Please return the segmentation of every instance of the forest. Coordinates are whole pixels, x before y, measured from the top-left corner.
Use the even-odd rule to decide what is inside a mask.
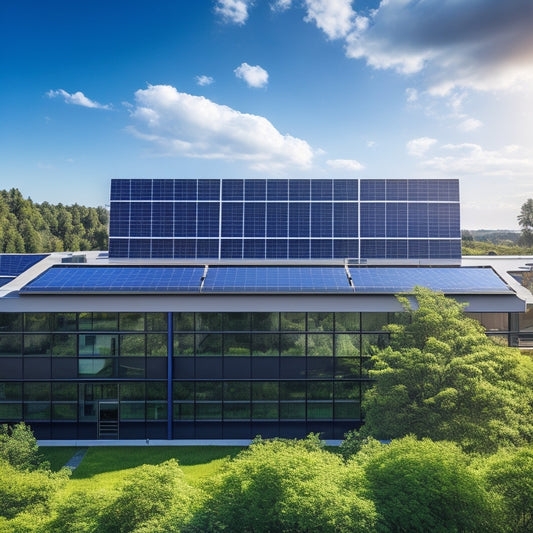
[[[18,189],[13,188],[8,191],[0,190],[0,253],[45,253],[59,251],[98,250],[106,250],[108,245],[108,227],[109,213],[105,207],[85,207],[77,204],[66,206],[60,203],[55,205],[45,202],[39,204],[35,203],[29,198],[25,199]]]

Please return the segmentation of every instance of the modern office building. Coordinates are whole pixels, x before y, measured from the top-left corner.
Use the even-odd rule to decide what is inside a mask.
[[[519,281],[531,271],[531,258],[461,258],[458,180],[278,180],[190,180],[112,180],[109,252],[58,253],[43,255],[0,255],[0,422],[27,421],[40,439],[250,439],[256,435],[298,437],[317,431],[325,438],[337,439],[362,423],[361,396],[369,383],[367,368],[372,351],[389,343],[383,325],[408,318],[394,295],[409,292],[418,285],[438,290],[468,304],[467,311],[484,323],[489,334],[499,336],[512,345],[526,344],[533,335],[533,312],[525,312],[533,297]]]

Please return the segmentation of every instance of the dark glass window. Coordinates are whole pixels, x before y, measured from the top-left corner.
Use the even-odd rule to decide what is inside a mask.
[[[125,331],[143,331],[145,328],[144,313],[120,313],[119,320],[120,318],[120,330]]]
[[[312,356],[333,356],[333,336],[330,334],[307,334],[307,355]]]
[[[24,318],[24,327],[25,331],[31,331],[35,332],[40,331],[50,331],[51,327],[51,315],[48,313],[25,313]]]
[[[52,355],[54,356],[58,356],[77,357],[77,336],[74,334],[53,334]]]
[[[0,332],[13,332],[22,330],[22,313],[0,313]]]
[[[53,327],[54,331],[75,331],[77,328],[76,313],[54,313],[53,318]]]
[[[37,356],[46,356],[51,354],[51,348],[52,340],[50,334],[28,334],[24,336],[24,355]]]
[[[0,356],[20,356],[22,353],[22,334],[0,334]]]

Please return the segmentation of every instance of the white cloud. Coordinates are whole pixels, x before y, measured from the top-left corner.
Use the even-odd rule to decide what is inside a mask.
[[[426,137],[421,137],[415,139],[409,140],[406,146],[408,154],[417,157],[421,157],[433,146],[437,143],[437,140],[432,138]]]
[[[206,98],[179,92],[174,87],[166,85],[155,85],[135,92],[135,107],[130,113],[137,125],[129,128],[134,135],[158,145],[165,155],[209,159],[248,161],[253,169],[270,170],[293,166],[309,167],[313,159],[313,151],[306,141],[280,132],[264,117],[242,113],[227,106],[217,104]]]
[[[235,75],[239,78],[244,80],[250,87],[257,88],[261,88],[267,85],[269,76],[267,71],[258,65],[252,66],[244,62],[238,67],[234,71]]]
[[[292,0],[276,0],[270,4],[270,6],[273,11],[277,11],[280,12],[285,11],[290,8],[292,4]]]
[[[417,89],[413,88],[407,88],[406,90],[406,94],[407,102],[409,103],[413,103],[417,101],[419,96],[418,97],[418,93]]]
[[[340,159],[336,159],[334,160],[327,160],[326,163],[333,168],[354,171],[360,171],[364,169],[364,167],[361,163],[356,160]]]
[[[352,11],[350,0],[305,0],[307,10],[306,21],[313,21],[330,39],[345,38],[346,53],[348,57],[366,60],[367,64],[378,69],[393,69],[403,74],[411,74],[426,70],[429,90],[433,95],[447,95],[455,88],[466,88],[480,90],[494,90],[529,87],[528,82],[533,79],[533,5],[530,0],[471,0],[464,2],[453,0],[382,0],[376,9],[358,12]]]
[[[80,90],[72,94],[62,89],[57,90],[51,90],[46,93],[48,97],[52,98],[59,97],[57,96],[63,97],[65,102],[69,104],[79,105],[80,106],[90,108],[105,109],[109,109],[112,107],[109,105],[103,105],[86,97]]]
[[[476,175],[484,177],[489,176],[530,176],[533,172],[533,152],[529,149],[515,145],[509,145],[497,150],[487,150],[477,144],[464,143],[460,144],[447,144],[442,146],[438,155],[420,163],[422,167],[450,175]]]
[[[459,129],[466,132],[473,131],[483,126],[483,124],[480,120],[470,117],[463,119],[462,121],[459,125]]]
[[[307,22],[315,22],[318,28],[322,30],[327,35],[329,39],[338,39],[346,36],[356,23],[356,15],[351,6],[351,0],[305,0],[305,4],[307,9],[307,14],[304,20]]]
[[[215,12],[220,15],[225,22],[241,25],[245,23],[248,18],[248,8],[251,4],[251,0],[218,0],[215,8]]]
[[[214,81],[215,80],[211,77],[206,75],[200,75],[195,77],[195,79],[198,85],[203,86],[211,85]]]

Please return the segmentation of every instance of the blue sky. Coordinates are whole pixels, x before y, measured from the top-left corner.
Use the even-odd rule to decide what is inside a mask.
[[[461,181],[462,228],[517,228],[516,217],[523,202],[533,196],[533,0],[392,0],[372,1],[326,0],[115,0],[83,2],[19,0],[0,4],[0,189],[18,188],[37,202],[95,205],[108,204],[110,178],[261,177],[335,177],[380,178],[458,177]]]

